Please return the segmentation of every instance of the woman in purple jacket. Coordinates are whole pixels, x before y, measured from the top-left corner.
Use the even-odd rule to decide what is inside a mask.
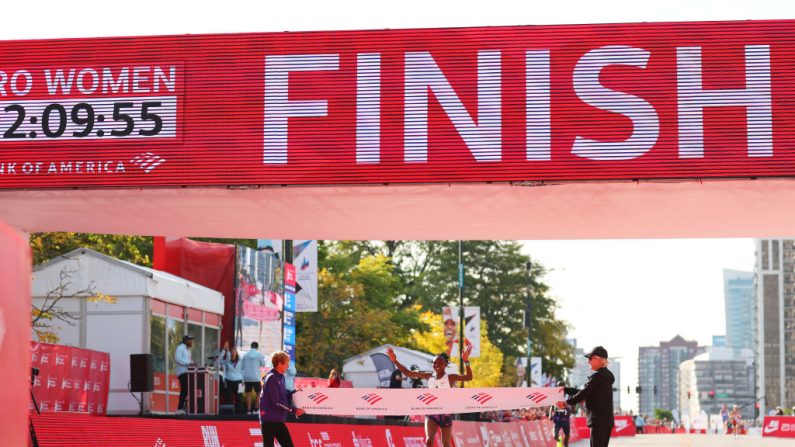
[[[276,351],[271,356],[272,369],[263,378],[264,385],[260,397],[260,421],[264,447],[274,447],[274,437],[282,447],[294,447],[293,443],[285,422],[289,414],[293,413],[297,417],[304,413],[303,409],[292,406],[289,397],[293,392],[301,391],[301,387],[289,393],[286,388],[284,374],[289,366],[290,359],[288,354],[282,351]]]

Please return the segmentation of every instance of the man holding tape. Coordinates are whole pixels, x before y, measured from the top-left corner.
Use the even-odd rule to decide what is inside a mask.
[[[597,346],[589,354],[585,355],[591,368],[594,372],[589,378],[584,388],[565,401],[559,401],[556,405],[561,409],[565,409],[567,404],[573,406],[584,401],[587,420],[587,425],[591,428],[590,447],[607,447],[609,442],[614,424],[613,405],[613,393],[612,386],[615,380],[613,374],[607,369],[608,363],[608,352],[601,346]]]

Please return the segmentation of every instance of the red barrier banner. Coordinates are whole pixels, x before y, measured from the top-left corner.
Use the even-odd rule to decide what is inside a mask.
[[[102,415],[106,414],[110,376],[110,361],[108,353],[66,346],[31,342],[31,365],[39,369],[39,374],[35,377],[32,390],[41,412],[51,412],[84,413],[92,415]],[[35,411],[32,400],[29,409]]]
[[[615,424],[611,436],[612,437],[635,436],[636,432],[634,421],[631,416],[615,416]],[[587,439],[590,438],[590,429],[587,425],[586,417],[572,417],[572,432],[576,429],[579,437],[583,439]]]
[[[170,447],[225,446],[254,447],[263,443],[258,421],[199,421],[168,419],[94,417],[51,413],[32,417],[41,446],[135,446]],[[296,447],[424,447],[424,429],[419,426],[390,426],[327,424],[292,424],[287,424]],[[437,446],[441,445],[437,438]]]
[[[258,446],[262,441],[259,424],[255,421],[222,421],[202,420],[94,417],[61,413],[48,413],[40,416],[34,415],[33,422],[42,446],[113,446],[192,447],[199,445],[212,446]],[[301,447],[425,447],[423,426],[397,426],[289,423],[288,428],[295,445]],[[494,423],[455,421],[453,425],[453,439],[456,447],[477,447],[490,446],[513,447],[554,447],[555,441],[550,437],[545,438],[540,432],[549,420],[535,421],[516,421],[508,423]],[[441,440],[438,435],[434,444],[441,447]]]
[[[762,431],[762,436],[769,437],[776,437],[795,438],[795,416],[765,416]]]
[[[615,416],[615,423],[614,428],[612,433],[612,437],[635,436],[636,434],[636,428],[634,422],[633,417],[629,416]]]
[[[790,176],[795,174],[795,153],[789,149],[795,140],[795,109],[789,106],[795,93],[795,46],[793,21],[742,21],[348,31],[39,40],[0,42],[0,188],[136,187],[221,185],[368,184],[399,183]]]

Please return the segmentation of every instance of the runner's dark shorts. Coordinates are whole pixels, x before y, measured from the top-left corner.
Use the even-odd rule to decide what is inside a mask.
[[[569,436],[570,434],[570,423],[568,422],[557,422],[557,420],[554,424],[554,433],[556,437],[560,429],[562,429],[565,436]]]
[[[261,391],[261,382],[257,381],[258,382],[245,382],[245,393],[249,393],[252,389],[259,395]]]
[[[435,422],[440,428],[444,428],[451,427],[453,422],[452,414],[441,414],[439,415],[430,415],[426,416],[426,419],[429,419]]]

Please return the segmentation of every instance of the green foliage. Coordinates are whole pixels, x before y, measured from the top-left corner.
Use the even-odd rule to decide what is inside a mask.
[[[672,421],[673,419],[673,415],[671,411],[669,410],[663,409],[659,409],[659,408],[654,410],[654,418],[660,420]]]
[[[507,357],[515,358],[525,354],[528,335],[523,319],[529,289],[532,301],[531,324],[532,328],[531,347],[534,355],[544,358],[544,372],[556,377],[561,377],[574,365],[573,348],[565,341],[568,325],[555,317],[556,301],[548,295],[549,287],[541,280],[546,271],[543,266],[533,263],[528,276],[526,264],[531,258],[521,253],[521,245],[514,241],[463,241],[462,254],[465,273],[464,306],[480,306],[482,320],[487,323],[489,340]],[[424,309],[440,313],[443,306],[458,304],[458,241],[348,241],[336,245],[350,264],[364,257],[380,254],[388,257],[400,282],[399,293],[394,299],[401,309],[409,309],[418,304]],[[343,271],[349,264],[338,262],[333,267]]]
[[[332,368],[339,369],[345,359],[386,343],[407,344],[413,330],[428,329],[420,321],[418,309],[396,310],[392,299],[397,295],[399,283],[392,271],[393,267],[384,255],[367,255],[352,259],[344,249],[337,250],[324,247],[318,252],[321,256],[320,266],[327,266],[318,273],[318,313],[303,313],[297,318],[298,370],[310,376],[325,377]]]
[[[152,237],[102,234],[63,232],[54,232],[50,233],[34,233],[30,235],[30,243],[34,266],[79,248],[88,248],[113,257],[131,262],[138,265],[151,266],[153,245]]]

